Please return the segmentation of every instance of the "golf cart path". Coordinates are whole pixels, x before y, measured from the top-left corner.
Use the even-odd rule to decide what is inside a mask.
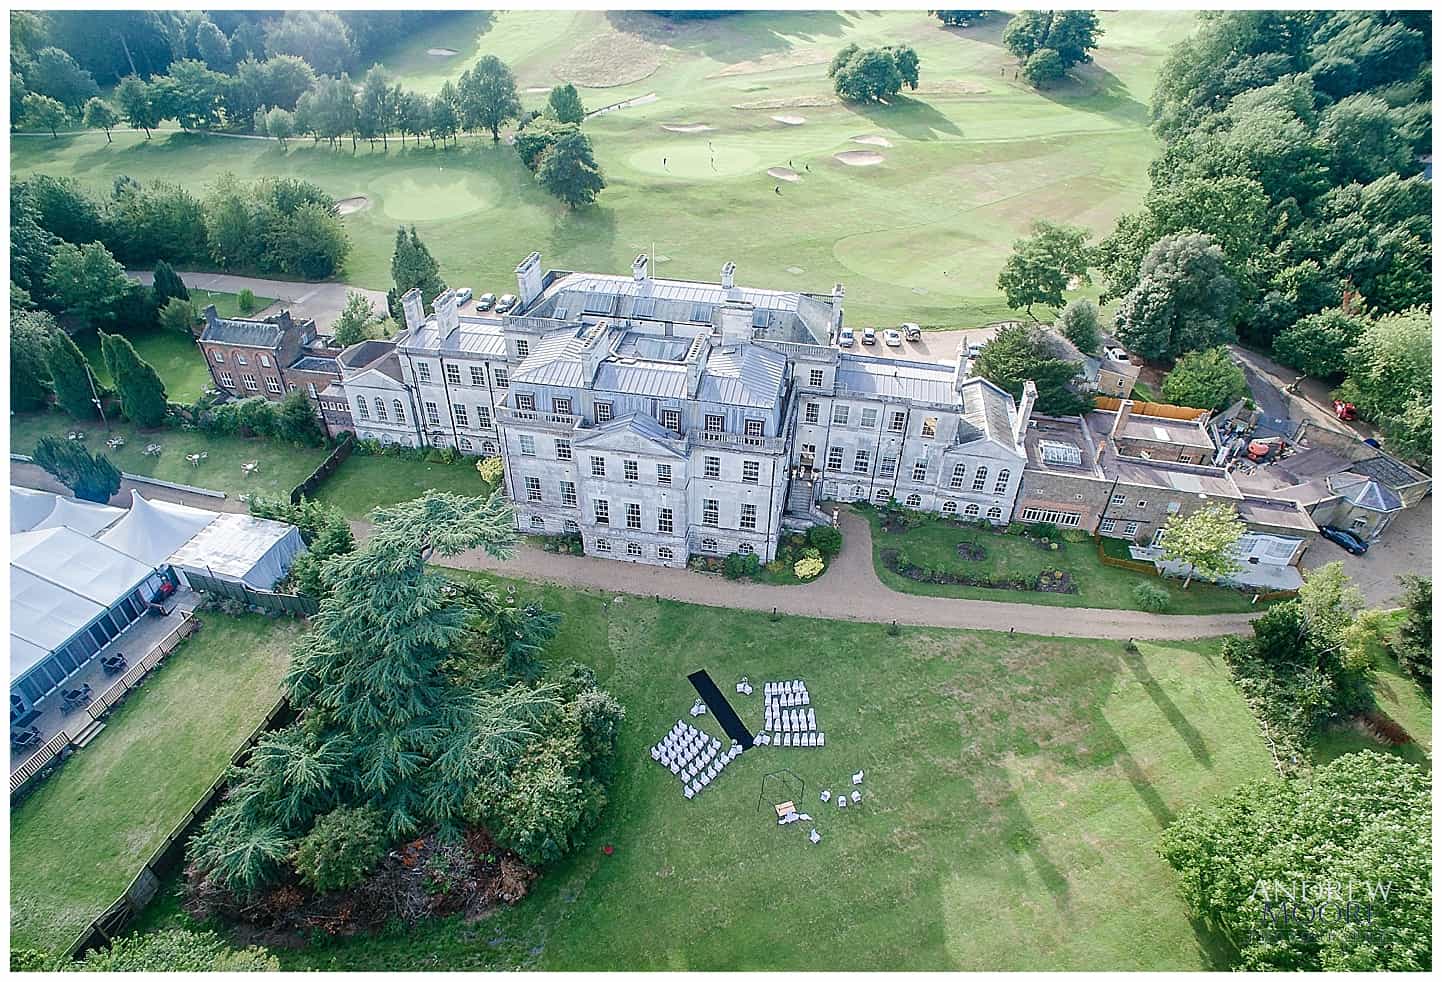
[[[719,576],[616,560],[556,554],[522,543],[511,560],[499,561],[477,550],[446,559],[444,565],[572,587],[662,598],[707,606],[746,609],[828,619],[967,629],[1014,630],[1029,634],[1058,637],[1175,640],[1247,632],[1252,614],[1196,615],[1153,615],[1138,611],[1044,606],[1028,604],[921,596],[895,592],[880,581],[873,568],[870,524],[862,517],[844,509],[839,517],[845,545],[826,573],[812,583],[784,586],[729,581]],[[369,528],[362,522],[353,522],[357,537],[364,537]]]

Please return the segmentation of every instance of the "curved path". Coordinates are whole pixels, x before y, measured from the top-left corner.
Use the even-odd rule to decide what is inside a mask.
[[[822,578],[807,584],[780,586],[730,581],[719,576],[608,559],[556,554],[522,543],[511,560],[498,561],[477,550],[446,559],[445,565],[562,586],[642,596],[656,596],[699,605],[782,613],[827,619],[967,629],[1014,630],[1033,635],[1086,638],[1178,640],[1247,632],[1251,614],[1195,615],[1153,615],[1138,611],[1065,607],[923,596],[896,592],[879,580],[873,567],[871,531],[867,520],[845,509],[840,517],[844,547]],[[112,504],[128,508],[130,487],[136,487],[146,496],[218,511],[245,511],[245,506],[234,498],[217,499],[126,481]],[[11,479],[13,483],[61,493],[67,490],[35,465],[11,461]],[[350,522],[358,540],[368,536],[371,526],[362,520]]]
[[[447,560],[446,565],[567,586],[669,599],[702,605],[782,613],[828,619],[972,629],[1015,630],[1034,635],[1087,638],[1176,640],[1246,632],[1252,615],[1154,615],[1137,611],[1064,607],[922,596],[895,592],[880,581],[873,567],[870,525],[861,517],[845,510],[841,514],[844,549],[821,578],[808,584],[777,586],[729,581],[718,576],[606,559],[560,555],[522,544],[510,561],[498,561],[476,550]],[[366,534],[364,523],[355,523],[358,537]]]

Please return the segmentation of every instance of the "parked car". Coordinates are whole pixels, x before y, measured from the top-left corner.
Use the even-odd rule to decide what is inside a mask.
[[[885,344],[889,347],[900,347],[902,344],[902,336],[899,331],[892,329],[888,329],[883,334]]]
[[[513,295],[507,294],[502,296],[496,301],[495,308],[496,313],[505,313],[514,307],[517,303],[517,297]]]
[[[1332,526],[1321,526],[1319,530],[1323,537],[1335,543],[1352,555],[1361,555],[1367,552],[1369,547],[1367,542],[1351,532]]]
[[[967,357],[973,359],[977,358],[981,353],[985,346],[985,342],[972,342],[967,345]]]
[[[901,325],[904,336],[907,341],[917,342],[921,340],[921,329],[919,325],[915,323],[908,322]]]
[[[855,342],[855,336],[853,330],[848,327],[842,327],[838,336],[838,346],[848,348],[853,346]]]
[[[862,344],[872,345],[876,344],[877,336],[875,328],[868,327],[863,330],[862,339]]]
[[[496,295],[488,292],[483,294],[477,299],[476,306],[477,310],[484,311],[491,309],[496,303]]]
[[[473,295],[473,290],[469,287],[462,287],[457,290],[457,302],[462,305],[470,301]]]

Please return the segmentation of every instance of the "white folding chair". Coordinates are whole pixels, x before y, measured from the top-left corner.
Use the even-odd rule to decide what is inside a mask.
[[[681,770],[680,766],[677,762],[673,761],[669,765],[670,772],[674,774],[679,774]]]
[[[653,746],[650,750],[650,755],[653,760],[659,761],[661,757],[661,751],[658,746]]]
[[[688,786],[683,788],[684,797],[688,800],[694,798],[695,792]]]
[[[817,844],[821,839],[820,833],[813,827],[808,836],[809,840],[812,844]]]
[[[848,800],[845,794],[837,795],[838,807],[844,809],[848,805]]]
[[[823,803],[827,802],[831,799],[832,795],[831,791],[828,789],[823,789],[820,793],[820,799]]]
[[[851,793],[851,801],[858,804],[861,799],[861,792],[858,790],[853,790]]]
[[[825,747],[825,736],[824,732],[819,732],[817,736],[817,747]]]

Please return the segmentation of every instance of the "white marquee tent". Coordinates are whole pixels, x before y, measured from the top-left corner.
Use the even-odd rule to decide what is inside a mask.
[[[11,485],[11,502],[10,527],[11,533],[26,532],[34,529],[53,510],[55,501],[58,496],[49,492],[34,490]]]
[[[57,495],[52,509],[44,519],[34,526],[33,530],[39,530],[62,527],[71,529],[93,537],[98,535],[126,514],[124,509]]]
[[[219,514],[213,521],[170,556],[169,561],[184,580],[187,573],[203,573],[222,579],[244,583],[257,590],[270,590],[286,573],[295,557],[305,549],[299,530],[289,524],[238,514]]]
[[[152,565],[164,563],[169,556],[188,542],[216,519],[217,513],[169,502],[148,500],[137,491],[132,491],[132,505],[127,514],[99,537],[100,541]]]

